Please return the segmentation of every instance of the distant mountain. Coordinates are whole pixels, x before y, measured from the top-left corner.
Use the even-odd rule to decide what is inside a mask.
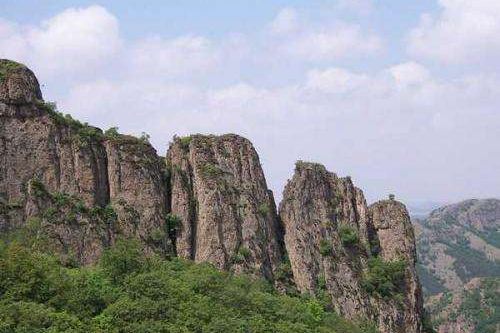
[[[407,203],[407,207],[410,214],[413,218],[424,218],[428,216],[432,211],[438,208],[446,205],[447,203],[443,202],[433,201],[411,201]]]
[[[485,291],[483,287],[488,280],[490,291],[500,300],[499,286],[500,272],[500,200],[494,199],[486,199],[482,200],[472,199],[438,208],[431,212],[427,218],[414,218],[413,222],[416,230],[417,248],[419,260],[418,269],[420,278],[426,297],[426,303],[434,318],[440,326],[438,332],[499,332],[498,327],[491,330],[478,330],[478,321],[484,322],[484,318],[479,320],[482,315],[488,313],[492,316],[497,316],[500,309],[498,303],[487,307],[484,302],[478,302],[478,313],[472,313],[466,309],[472,301],[476,301]],[[455,318],[461,318],[463,326],[450,328],[445,322],[445,317],[451,323],[451,312]],[[496,308],[496,312],[489,308]],[[490,284],[495,284],[494,288]]]

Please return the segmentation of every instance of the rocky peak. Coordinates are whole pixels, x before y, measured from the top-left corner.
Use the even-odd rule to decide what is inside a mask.
[[[285,230],[285,243],[291,263],[295,283],[300,291],[322,297],[326,296],[336,311],[349,318],[365,317],[378,322],[381,332],[421,332],[422,303],[419,283],[415,270],[415,248],[413,234],[408,214],[404,205],[392,200],[379,202],[367,207],[362,191],[354,186],[350,177],[342,178],[326,170],[324,166],[315,163],[297,162],[293,178],[286,185],[279,211]]]
[[[112,244],[117,237],[130,237],[139,239],[146,250],[165,253],[170,249],[170,241],[165,228],[165,217],[168,210],[166,180],[164,176],[164,164],[149,143],[143,140],[114,133],[104,133],[99,129],[80,122],[58,112],[54,105],[43,101],[37,79],[31,71],[23,65],[3,59],[0,63],[0,189],[0,231],[8,230],[35,221],[38,229],[52,240],[51,244],[65,257],[72,256],[76,261],[86,264],[96,261],[103,248]]]
[[[411,224],[409,215],[405,205],[398,201],[391,199],[376,202],[369,207],[369,217],[377,234],[380,245],[380,255],[386,260],[392,260],[400,258],[405,258],[411,265],[415,265],[416,261],[416,255],[415,238],[413,228]]]
[[[42,96],[38,81],[33,72],[25,66],[19,63],[5,59],[0,59],[0,102],[8,104],[25,104],[34,102],[42,99]]]
[[[277,217],[272,192],[268,189],[258,156],[252,144],[246,139],[233,134],[219,136],[195,135],[182,138],[175,138],[168,151],[167,158],[171,171],[171,210],[182,222],[177,234],[176,248],[179,256],[197,261],[206,261],[214,263],[217,267],[238,272],[246,272],[271,279],[281,260],[282,252],[280,241],[280,228]]]

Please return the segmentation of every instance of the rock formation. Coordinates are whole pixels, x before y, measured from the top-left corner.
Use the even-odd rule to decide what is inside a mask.
[[[22,226],[36,235],[37,246],[54,251],[69,264],[95,264],[104,249],[121,237],[137,239],[147,254],[155,253],[166,257],[176,255],[199,262],[209,262],[221,269],[266,278],[282,290],[296,289],[320,298],[342,315],[352,319],[366,319],[377,322],[382,333],[421,333],[422,306],[420,288],[415,271],[415,241],[405,206],[393,200],[382,201],[368,207],[361,190],[355,187],[350,178],[339,178],[319,164],[298,162],[295,174],[286,186],[278,217],[272,192],[268,188],[256,151],[248,140],[233,134],[219,136],[197,135],[174,139],[165,158],[160,158],[147,140],[119,134],[113,128],[105,132],[58,113],[52,104],[44,102],[36,77],[24,65],[0,59],[0,234]]]
[[[338,312],[349,318],[365,317],[377,321],[382,332],[421,332],[422,301],[418,279],[415,272],[415,243],[409,217],[404,205],[393,200],[381,201],[367,207],[362,191],[354,187],[350,178],[340,178],[329,172],[321,165],[313,163],[297,162],[294,177],[286,185],[279,211],[285,230],[285,243],[291,263],[295,282],[299,290],[304,293],[317,294],[325,292]],[[385,270],[395,276],[402,275],[398,280],[383,282],[394,284],[388,290],[377,284],[383,277]],[[398,271],[397,266],[402,268]]]
[[[116,236],[136,237],[143,241],[146,248],[155,248],[161,252],[165,252],[170,241],[164,230],[167,209],[166,184],[162,175],[162,166],[154,150],[149,144],[138,139],[119,135],[107,136],[100,130],[59,114],[51,104],[43,101],[37,79],[32,72],[23,65],[6,60],[0,60],[0,157],[0,232],[22,225],[31,218],[40,218],[42,229],[49,233],[65,254],[72,253],[78,262],[87,263],[95,261],[104,247],[110,244]],[[107,211],[108,216],[102,224],[103,217],[98,215]],[[30,184],[36,184],[37,188],[32,190]],[[156,240],[150,238],[156,232]]]
[[[237,135],[228,134],[221,136],[194,135],[183,138],[175,138],[168,151],[167,158],[171,172],[171,212],[180,218],[181,224],[177,234],[176,249],[179,256],[197,261],[208,261],[220,268],[237,272],[245,272],[272,279],[275,271],[281,260],[282,253],[280,228],[277,218],[273,196],[267,186],[257,153],[249,141]]]

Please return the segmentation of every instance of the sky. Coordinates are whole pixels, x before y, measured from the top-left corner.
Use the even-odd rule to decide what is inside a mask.
[[[412,0],[204,1],[150,1],[2,0],[0,7],[0,56],[25,63],[37,74],[46,100],[57,102],[59,110],[104,129],[117,126],[121,132],[137,135],[147,132],[159,153],[164,155],[173,136],[197,133],[237,133],[251,140],[259,153],[269,185],[279,201],[285,182],[291,177],[296,159],[319,162],[340,176],[350,175],[357,186],[363,189],[369,202],[386,197],[391,192],[404,202],[452,202],[468,198],[500,197],[500,0]]]

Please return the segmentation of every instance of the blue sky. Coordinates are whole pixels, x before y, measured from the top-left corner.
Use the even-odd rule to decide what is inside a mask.
[[[286,1],[26,1],[3,0],[0,9],[0,56],[24,62],[37,73],[47,100],[56,101],[61,110],[103,128],[118,126],[121,131],[134,134],[149,132],[154,145],[163,155],[173,134],[236,132],[251,139],[260,153],[269,184],[279,200],[285,181],[292,174],[294,161],[299,159],[319,161],[341,176],[350,175],[371,201],[393,192],[404,201],[454,201],[467,198],[500,196],[500,113],[500,66],[497,60],[500,55],[500,3],[495,0],[441,0],[385,1],[363,0]]]

